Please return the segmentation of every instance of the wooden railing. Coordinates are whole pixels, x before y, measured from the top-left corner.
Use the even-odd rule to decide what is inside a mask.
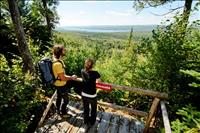
[[[161,104],[162,115],[164,123],[165,131],[167,133],[171,133],[171,130],[170,125],[166,108],[165,103],[163,100],[167,100],[168,99],[168,95],[167,93],[163,93],[156,91],[145,89],[146,90],[139,88],[135,88],[131,87],[123,86],[113,84],[105,83],[112,86],[112,88],[118,89],[120,90],[124,90],[136,93],[141,95],[150,96],[154,98],[152,104],[148,113],[141,111],[135,110],[128,108],[120,107],[120,108],[115,105],[109,105],[109,107],[112,107],[116,109],[120,109],[133,113],[134,115],[146,117],[146,121],[144,131],[144,133],[147,133],[149,131],[149,127],[154,125],[153,124],[155,119],[151,119],[154,118],[160,102]]]
[[[98,101],[98,104],[104,106],[110,107],[114,109],[126,111],[133,114],[137,116],[141,116],[146,118],[144,133],[147,133],[149,130],[149,126],[150,128],[153,124],[155,119],[151,119],[154,118],[160,102],[161,107],[163,120],[166,133],[171,133],[171,130],[167,112],[166,108],[165,103],[164,101],[168,99],[168,94],[164,93],[161,93],[157,91],[149,90],[145,90],[140,88],[136,88],[124,86],[117,85],[113,84],[105,83],[106,85],[110,85],[111,87],[115,89],[124,90],[136,93],[141,95],[150,96],[154,98],[152,104],[148,113],[143,111],[141,111],[126,107],[112,104],[110,103],[102,102]],[[45,118],[56,96],[56,91],[55,91],[48,104],[38,125],[40,127],[44,121]],[[81,97],[77,95],[69,94],[71,96],[75,98],[80,100],[81,98]]]
[[[160,104],[161,102],[161,106],[163,121],[164,123],[165,133],[171,133],[171,129],[169,120],[167,110],[165,105],[165,101],[161,101]]]

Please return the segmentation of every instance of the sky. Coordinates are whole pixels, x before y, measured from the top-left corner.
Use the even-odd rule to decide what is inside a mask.
[[[102,25],[151,25],[156,24],[156,25],[160,24],[166,20],[172,18],[172,17],[175,13],[175,12],[163,16],[162,14],[164,14],[170,11],[170,9],[175,8],[179,6],[183,6],[184,5],[184,1],[176,1],[171,4],[169,4],[155,8],[147,8],[143,10],[140,12],[136,11],[133,7],[133,1],[59,1],[59,4],[57,8],[57,12],[59,17],[59,22],[58,27],[67,26],[81,26]],[[199,12],[192,15],[191,20],[195,19],[200,18],[200,14]],[[183,8],[178,11],[182,12]]]

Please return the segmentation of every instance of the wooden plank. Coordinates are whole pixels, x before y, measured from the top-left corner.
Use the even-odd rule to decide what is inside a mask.
[[[103,112],[99,111],[98,110],[97,115],[96,121],[94,125],[88,129],[88,133],[96,133],[98,130],[98,128],[100,124],[101,118],[102,120]]]
[[[137,116],[139,116],[146,117],[148,114],[146,112],[133,109],[122,106],[116,105],[109,103],[97,101],[98,104],[104,106],[112,108],[118,110],[122,110],[128,112]],[[69,95],[72,97],[73,97],[78,100],[81,100],[81,97],[77,95],[71,94]]]
[[[163,93],[156,91],[146,89],[136,88],[126,86],[122,86],[113,84],[105,83],[112,86],[112,88],[119,89],[120,90],[124,90],[132,92],[143,95],[149,96],[156,97],[160,99],[168,99],[168,94],[167,93]]]
[[[135,119],[131,119],[130,123],[129,124],[129,132],[132,133],[143,133],[144,129],[144,124],[139,121]]]
[[[78,133],[87,133],[90,127],[88,125],[84,124],[83,123],[77,132]]]
[[[149,128],[149,126],[154,115],[157,110],[158,105],[160,101],[160,99],[156,98],[155,97],[151,106],[147,120],[145,126],[144,133],[147,133]]]
[[[66,131],[66,133],[70,133],[71,131],[74,127],[74,122],[75,124],[77,117],[81,114],[79,113],[78,113],[81,107],[82,107],[80,103],[76,102],[74,102],[74,107],[70,107],[72,108],[68,107],[71,109],[69,111],[74,114],[72,116],[68,121],[67,119],[68,127]]]
[[[120,121],[120,116],[118,115],[114,115],[116,116],[112,117],[109,125],[107,133],[117,133],[119,129],[119,125],[118,124]]]
[[[59,117],[58,118],[52,126],[52,128],[51,126],[52,132],[61,133],[62,133],[64,125],[68,122],[65,121],[70,118],[65,119],[67,118],[62,118],[62,117],[58,115]]]
[[[98,133],[103,133],[107,132],[109,125],[111,117],[112,119],[112,114],[107,112],[104,112],[101,120],[98,128]]]
[[[171,129],[169,120],[167,110],[165,104],[165,102],[163,101],[161,101],[161,107],[163,120],[164,124],[165,130],[166,133],[171,133]]]
[[[55,115],[55,121],[52,123],[50,125],[47,131],[45,131],[49,133],[50,132],[59,131],[59,130],[56,125],[55,127],[55,124],[58,123],[56,122],[62,118],[56,114]]]
[[[71,114],[72,116],[71,118],[63,119],[61,119],[65,121],[57,121],[57,124],[53,125],[55,126],[54,129],[55,130],[51,130],[58,133],[74,132],[76,132],[78,130],[76,126],[78,125],[76,124],[79,116],[83,114],[81,112],[82,108],[82,104],[81,106],[80,102],[76,102],[72,101],[68,104],[68,114]],[[59,130],[55,129],[55,128],[56,126],[58,129]]]
[[[38,124],[38,127],[40,127],[43,123],[50,108],[57,94],[57,91],[55,91],[48,104],[44,112],[43,113],[43,114]]]
[[[120,120],[118,124],[119,128],[119,133],[129,133],[129,119],[125,117],[121,116],[120,115]]]
[[[82,108],[83,110],[83,108],[82,104],[80,102],[74,101],[73,100],[73,105],[69,106],[68,109],[68,113],[73,115],[74,116],[78,114],[83,112]]]
[[[79,103],[75,103],[74,101],[70,101],[67,107],[68,108],[68,112],[67,113],[71,115],[71,118],[64,119],[63,118],[64,122],[59,124],[60,125],[60,129],[62,129],[57,133],[63,133],[67,132],[68,128],[72,125],[67,121],[71,121],[69,120],[71,119],[78,114],[74,111],[70,111],[74,109],[75,111],[75,107],[79,106]]]
[[[58,133],[60,129],[56,126],[58,125],[53,124],[49,130],[48,129],[48,133]]]
[[[47,120],[43,126],[44,127],[38,127],[35,132],[36,133],[42,133],[46,132],[51,128],[52,124],[56,121],[57,117],[58,116],[54,115],[52,116]]]
[[[47,132],[54,131],[54,129],[57,133],[58,132],[62,129],[62,127],[65,123],[66,120],[60,117],[59,115],[55,114],[54,115],[55,118],[52,120],[50,119],[46,120],[45,124],[44,122],[44,127],[48,126],[49,125],[50,125],[49,129],[44,132]],[[71,100],[68,105],[69,107],[71,103],[72,105]]]
[[[51,118],[45,121],[44,126],[44,127],[48,127],[45,132],[60,132],[62,128],[62,126],[66,123],[64,119],[62,119],[59,115],[55,114],[54,115],[54,116],[51,120]],[[71,106],[73,103],[70,101],[68,105],[69,106]]]
[[[59,130],[60,128],[59,132],[55,132],[58,133],[66,133],[70,125],[65,121],[66,122],[64,122],[61,124]]]
[[[73,127],[71,131],[70,132],[70,133],[74,133],[78,132],[79,128],[83,125],[83,113],[79,113],[76,118],[75,122],[73,123]]]
[[[129,124],[130,124],[129,127],[129,132],[132,133],[137,133],[137,129],[136,125],[137,127],[136,122],[138,120],[132,119]]]
[[[57,127],[58,131],[57,132],[55,131],[53,132],[60,133],[65,133],[67,130],[69,126],[69,124],[68,124],[66,119],[61,119],[63,120],[57,121],[58,122],[54,125]],[[68,117],[67,119],[69,119]]]
[[[116,105],[110,103],[102,102],[98,102],[98,104],[104,106],[112,108],[118,110],[122,110],[128,112],[137,116],[147,117],[145,116],[149,115],[145,112],[133,109],[122,106]]]

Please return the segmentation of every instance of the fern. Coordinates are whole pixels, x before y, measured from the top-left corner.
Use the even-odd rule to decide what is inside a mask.
[[[177,114],[183,117],[180,119],[176,119],[176,120],[172,122],[172,128],[174,133],[179,133],[183,132],[188,133],[195,133],[200,132],[200,112],[196,110],[197,109],[191,106],[193,105],[188,105],[188,106],[181,108],[183,109],[178,110]]]

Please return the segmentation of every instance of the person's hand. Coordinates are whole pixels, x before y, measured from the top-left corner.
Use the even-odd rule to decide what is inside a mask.
[[[72,75],[72,79],[74,80],[77,79],[77,75]]]

